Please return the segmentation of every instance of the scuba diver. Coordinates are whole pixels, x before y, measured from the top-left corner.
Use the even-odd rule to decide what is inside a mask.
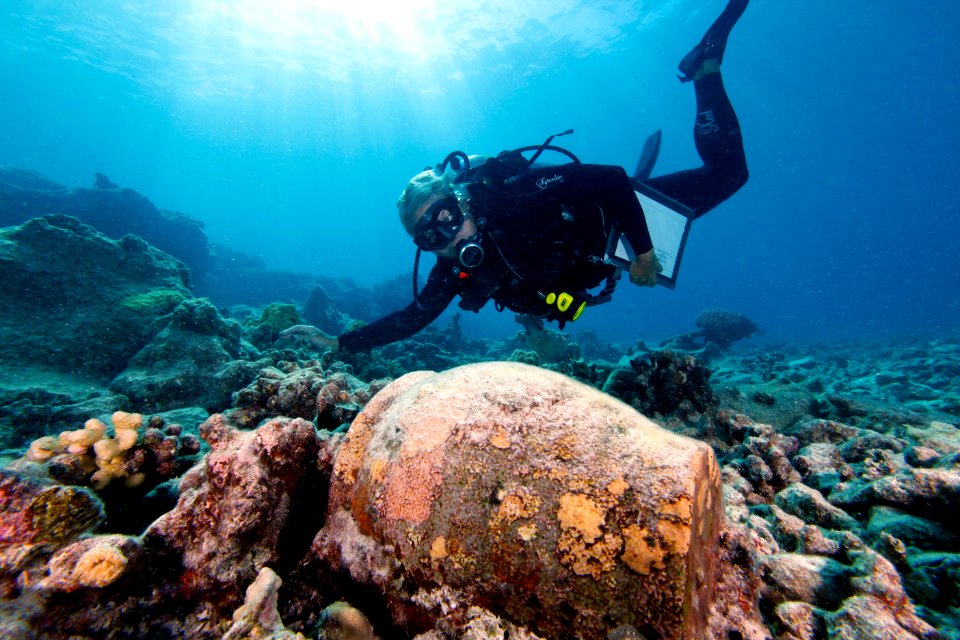
[[[688,207],[693,220],[717,206],[746,184],[748,173],[739,124],[719,74],[728,36],[750,0],[731,0],[697,45],[679,63],[679,80],[693,83],[697,106],[694,139],[703,167],[649,178],[659,147],[659,131],[650,138],[632,178],[622,167],[581,163],[570,151],[549,145],[554,135],[541,145],[509,151],[492,158],[472,157],[455,150],[441,163],[414,176],[403,191],[397,203],[402,224],[417,245],[412,304],[370,324],[334,337],[306,324],[281,331],[281,337],[305,338],[316,348],[363,351],[412,336],[434,321],[459,294],[461,308],[477,311],[492,299],[496,307],[563,324],[575,320],[586,307],[609,300],[620,272],[605,259],[609,236],[615,229],[627,239],[635,255],[629,265],[629,281],[638,286],[655,286],[659,265],[634,186],[638,182]],[[422,250],[438,256],[422,291],[418,292],[417,271]],[[542,166],[534,164],[544,151],[563,153],[571,159],[567,164]],[[522,153],[533,151],[529,160]],[[588,292],[603,285],[596,294]]]

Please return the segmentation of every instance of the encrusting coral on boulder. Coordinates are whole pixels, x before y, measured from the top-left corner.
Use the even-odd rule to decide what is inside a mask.
[[[719,469],[708,446],[665,431],[627,406],[564,376],[519,363],[490,363],[463,366],[440,374],[420,371],[400,378],[375,397],[352,425],[335,461],[327,523],[313,544],[316,557],[343,567],[356,581],[381,591],[396,621],[411,632],[424,630],[422,620],[479,605],[549,637],[561,637],[571,628],[582,638],[604,637],[618,627],[630,627],[666,637],[701,637],[711,599],[721,513]],[[359,552],[368,558],[363,564],[352,560]]]
[[[43,591],[55,591],[70,592],[85,588],[99,589],[114,584],[123,576],[132,572],[142,552],[138,537],[115,535],[100,535],[81,539],[57,551],[52,557],[48,566],[48,575],[41,579],[38,584]]]

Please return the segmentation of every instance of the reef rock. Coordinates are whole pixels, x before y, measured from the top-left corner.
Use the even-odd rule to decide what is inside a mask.
[[[306,321],[328,334],[337,335],[343,332],[351,319],[342,313],[341,313],[323,286],[317,285],[311,289],[304,306],[303,316]]]
[[[258,367],[245,359],[244,346],[241,341],[241,326],[235,321],[221,318],[216,308],[205,298],[185,300],[168,316],[160,320],[167,325],[130,360],[129,366],[112,381],[111,389],[128,397],[137,406],[152,410],[167,410],[186,407],[201,406],[211,413],[228,407],[233,391],[252,379]]]
[[[4,404],[0,412],[0,426],[10,425],[17,440],[1,443],[12,447],[40,434],[30,427],[32,423],[47,429],[46,420],[23,411],[40,404],[77,404],[102,394],[99,386],[123,370],[132,356],[148,343],[156,331],[152,323],[191,295],[188,285],[188,271],[184,265],[132,235],[114,242],[72,217],[54,215],[27,221],[23,226],[0,229],[0,307],[0,367],[15,372],[2,376]],[[106,402],[107,407],[120,408],[121,402]],[[38,394],[49,401],[41,403]]]
[[[212,449],[202,464],[193,468],[181,481],[181,495],[176,508],[153,523],[144,535],[146,546],[151,552],[170,559],[169,564],[180,568],[179,582],[181,594],[200,599],[208,599],[219,609],[236,609],[243,601],[246,588],[266,565],[274,566],[304,553],[309,546],[310,535],[298,545],[296,530],[317,531],[320,515],[291,509],[291,505],[306,495],[323,493],[318,455],[322,444],[312,423],[299,419],[279,419],[269,422],[252,432],[240,432],[226,424],[218,413],[201,425],[201,433]]]
[[[234,408],[224,413],[231,423],[244,428],[254,428],[265,419],[282,416],[297,417],[314,421],[320,429],[335,430],[351,422],[370,398],[386,385],[386,380],[374,381],[367,385],[345,371],[325,370],[316,360],[302,364],[283,361],[276,367],[267,367],[260,370],[254,382],[233,395]]]
[[[111,240],[73,218],[61,215],[31,220],[20,227],[0,229],[0,301],[5,311],[0,318],[0,334],[3,338],[0,361],[91,377],[110,377],[124,368],[127,362],[153,335],[150,324],[190,295],[187,270],[183,264],[151,247],[137,236],[127,236],[118,241]]]
[[[46,179],[36,172],[0,168],[0,225],[20,224],[31,218],[52,214],[65,214],[73,216],[111,238],[118,239],[127,234],[134,234],[145,239],[152,245],[186,263],[194,272],[201,272],[208,266],[209,252],[202,223],[182,213],[160,210],[146,197],[131,189],[118,187],[102,174],[96,174],[96,188],[70,188]]]
[[[381,593],[395,622],[411,633],[429,631],[429,620],[478,606],[547,638],[605,638],[611,632],[670,638],[702,638],[714,587],[721,516],[720,472],[711,449],[702,443],[670,433],[626,405],[569,378],[521,363],[472,364],[441,373],[415,372],[398,379],[374,397],[353,423],[335,459],[326,524],[313,542],[314,558],[344,569],[358,583]]]

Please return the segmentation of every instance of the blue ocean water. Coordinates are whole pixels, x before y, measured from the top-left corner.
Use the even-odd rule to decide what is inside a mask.
[[[693,91],[674,77],[676,65],[723,7],[722,0],[591,1],[586,0],[340,1],[277,0],[5,1],[0,9],[0,165],[34,170],[69,186],[89,186],[96,170],[144,194],[161,208],[183,211],[205,222],[211,241],[265,257],[270,266],[376,283],[411,270],[414,249],[397,221],[395,199],[409,177],[454,149],[483,154],[540,142],[553,132],[576,129],[561,142],[586,161],[633,166],[645,136],[659,127],[665,135],[657,174],[699,165],[692,141]],[[715,306],[739,310],[759,322],[769,338],[795,341],[956,335],[960,321],[960,196],[960,128],[958,118],[960,6],[947,2],[834,0],[753,0],[731,39],[724,64],[725,82],[743,127],[752,180],[740,193],[695,223],[677,290],[643,290],[622,284],[613,303],[593,310],[575,325],[611,340],[656,340],[690,329],[698,311]],[[514,330],[512,316],[489,311],[463,319],[466,329],[483,335]]]

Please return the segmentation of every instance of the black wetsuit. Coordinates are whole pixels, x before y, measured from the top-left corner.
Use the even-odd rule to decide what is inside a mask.
[[[341,349],[352,351],[364,350],[409,337],[434,321],[457,295],[461,296],[460,307],[476,311],[492,298],[498,307],[550,318],[551,307],[544,300],[544,294],[563,291],[583,294],[605,282],[614,268],[603,263],[607,235],[614,224],[626,235],[637,255],[652,249],[643,214],[627,173],[619,166],[571,164],[552,167],[535,167],[492,189],[479,184],[468,187],[472,215],[480,223],[485,257],[480,266],[468,272],[451,259],[439,257],[418,300],[403,309],[339,337]],[[645,180],[646,185],[688,206],[698,218],[734,193],[746,182],[748,176],[739,123],[724,90],[720,73],[711,73],[696,81],[697,113],[694,130],[695,145],[705,166]]]

